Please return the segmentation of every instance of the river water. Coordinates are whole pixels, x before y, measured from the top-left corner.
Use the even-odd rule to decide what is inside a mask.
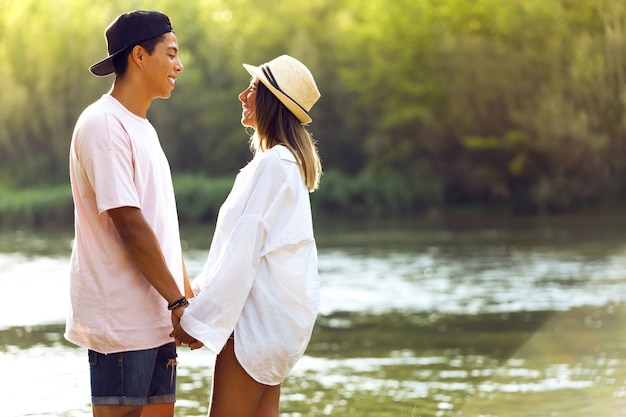
[[[408,221],[362,222],[319,219],[316,224],[321,282],[321,312],[309,349],[284,384],[280,416],[490,416],[625,416],[626,406],[626,216],[581,216],[531,219],[440,219],[428,222]],[[1,231],[0,236],[0,286],[4,294],[0,325],[0,391],[4,400],[1,416],[90,416],[88,371],[85,351],[64,341],[62,335],[68,300],[67,283],[71,230],[41,231]],[[205,416],[214,355],[206,349],[191,352],[180,349],[177,416]],[[191,276],[201,272],[212,231],[210,226],[183,228],[185,258]]]

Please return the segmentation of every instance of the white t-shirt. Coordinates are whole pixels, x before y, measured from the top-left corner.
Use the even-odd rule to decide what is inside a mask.
[[[192,284],[196,296],[184,312],[181,322],[183,329],[215,352],[220,352],[234,328],[235,334],[235,354],[244,369],[258,382],[269,385],[281,383],[304,352],[308,344],[319,307],[319,280],[317,266],[317,255],[313,232],[309,194],[294,156],[286,147],[278,145],[254,158],[237,176],[231,192],[220,210],[213,240],[204,269]]]
[[[73,134],[70,152],[70,178],[75,207],[75,236],[71,258],[70,279],[71,306],[66,325],[65,337],[71,342],[105,354],[117,352],[153,348],[172,341],[169,335],[172,329],[171,315],[167,308],[167,302],[142,275],[128,257],[112,220],[106,210],[127,206],[140,208],[145,218],[156,234],[169,269],[183,291],[183,272],[178,220],[170,169],[155,130],[149,121],[133,114],[114,98],[107,94],[84,110],[78,120]]]

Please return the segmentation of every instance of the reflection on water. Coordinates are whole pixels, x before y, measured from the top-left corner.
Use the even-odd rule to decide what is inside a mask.
[[[583,222],[558,219],[550,223],[532,222],[470,225],[466,223],[427,225],[412,222],[379,224],[321,223],[317,233],[322,284],[322,310],[307,354],[284,384],[281,416],[503,416],[622,416],[626,405],[626,328],[626,267],[624,222],[587,219]],[[2,416],[90,416],[86,352],[62,340],[63,320],[67,303],[66,282],[71,235],[67,231],[48,235],[41,233],[0,233],[0,284],[7,294],[28,294],[28,298],[12,298],[0,318],[0,367],[12,379],[0,378],[0,390],[13,400],[3,409]],[[180,350],[178,417],[205,415],[214,355],[207,350],[192,352]],[[186,259],[192,276],[201,270],[210,237],[210,229],[184,230]]]
[[[528,313],[430,316],[426,313],[409,315],[400,312],[371,315],[345,312],[323,317],[316,329],[308,352],[284,384],[282,403],[282,416],[350,416],[354,415],[391,416],[581,416],[619,416],[626,405],[626,359],[622,357],[626,342],[626,306],[621,306],[575,308],[563,313],[551,311]],[[89,416],[86,356],[84,350],[72,346],[59,338],[64,326],[59,324],[0,330],[0,360],[7,375],[13,375],[10,385],[2,388],[16,400],[8,403],[8,416]],[[178,416],[200,416],[206,413],[214,356],[207,350],[191,352],[183,348],[180,352]],[[28,400],[37,394],[39,401]]]

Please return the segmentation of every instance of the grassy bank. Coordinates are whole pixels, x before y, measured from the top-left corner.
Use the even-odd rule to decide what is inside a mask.
[[[375,178],[368,174],[351,177],[335,172],[328,172],[324,176],[319,190],[310,195],[314,213],[323,214],[362,216],[374,216],[412,214],[440,204],[440,188],[436,183],[428,182],[417,184],[397,176]],[[17,190],[0,188],[0,226],[13,228],[58,225],[71,225],[73,221],[73,204],[69,183],[64,183],[59,185]],[[174,182],[179,216],[181,223],[196,223],[213,222],[233,183],[233,177],[214,178],[185,174],[174,176]]]
[[[59,185],[28,189],[16,190],[11,190],[0,188],[0,224],[3,228],[36,227],[60,224],[66,224],[71,225],[73,221],[73,203],[69,185]]]

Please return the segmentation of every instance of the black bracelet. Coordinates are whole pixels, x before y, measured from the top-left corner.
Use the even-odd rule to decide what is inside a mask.
[[[187,305],[190,303],[184,295],[183,297],[175,301],[168,304],[168,310],[174,310]]]

